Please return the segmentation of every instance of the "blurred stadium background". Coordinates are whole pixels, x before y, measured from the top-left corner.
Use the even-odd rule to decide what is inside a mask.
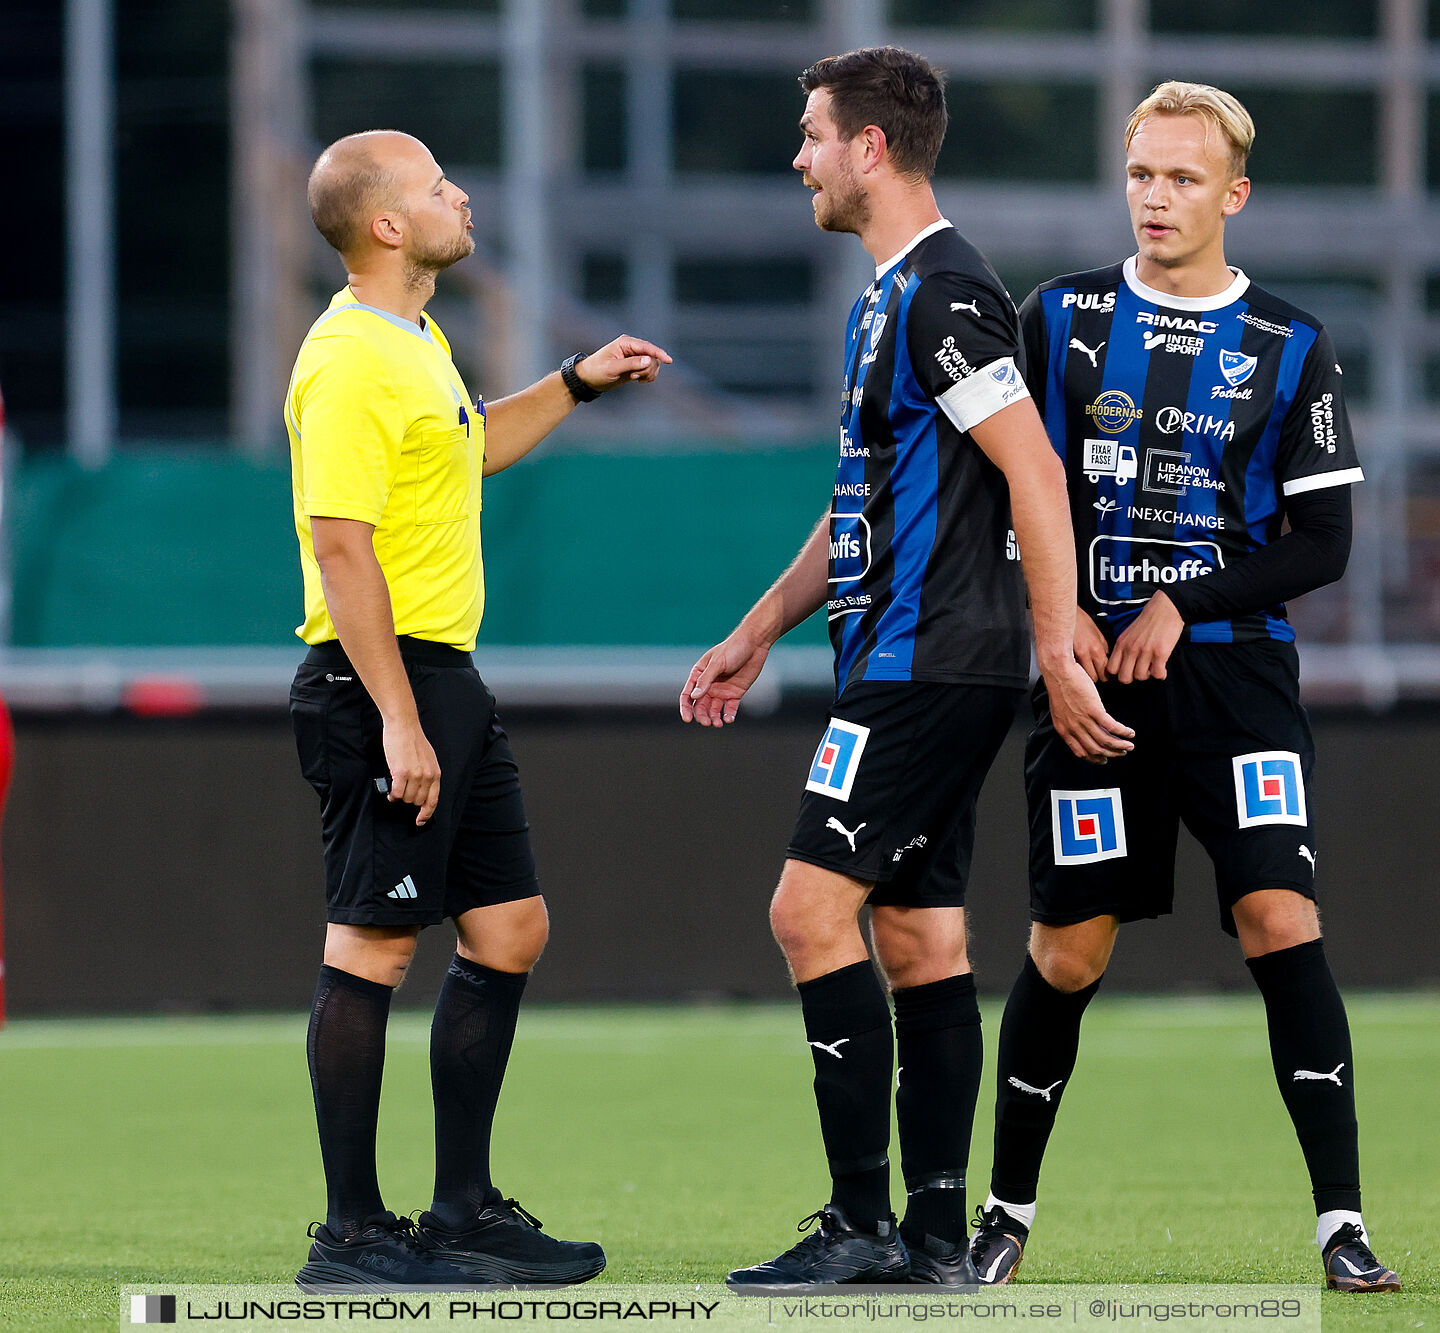
[[[1440,796],[1440,39],[1439,0],[768,0],[8,0],[0,17],[0,112],[18,226],[0,283],[0,385],[5,393],[0,689],[17,717],[18,767],[3,839],[11,1014],[298,1007],[309,997],[323,924],[313,799],[297,774],[283,704],[298,652],[299,588],[279,401],[298,340],[343,276],[304,214],[303,179],[320,145],[353,130],[389,125],[418,133],[471,195],[479,253],[445,276],[433,307],[474,390],[496,398],[624,328],[663,343],[678,359],[654,392],[620,394],[575,413],[540,456],[486,485],[488,605],[478,662],[501,700],[522,766],[556,933],[534,993],[553,999],[773,996],[785,990],[763,912],[830,680],[822,624],[808,625],[777,655],[745,725],[716,737],[680,727],[671,704],[696,650],[720,636],[791,554],[827,501],[843,313],[868,272],[858,244],[817,232],[794,172],[799,69],[823,54],[887,39],[920,49],[949,72],[952,124],[937,180],[942,208],[991,258],[1019,300],[1039,279],[1127,254],[1119,143],[1127,110],[1160,77],[1202,78],[1240,94],[1259,122],[1252,203],[1230,227],[1230,260],[1324,318],[1336,334],[1366,469],[1349,576],[1294,608],[1321,752],[1322,876],[1337,972],[1352,986],[1437,984],[1434,807]],[[1006,986],[1024,946],[1024,851],[1017,732],[987,790],[974,895],[982,983]],[[1175,919],[1137,931],[1111,971],[1115,989],[1216,989],[1249,984],[1215,926],[1208,873],[1190,848]],[[436,971],[422,959],[406,998],[422,1003]]]

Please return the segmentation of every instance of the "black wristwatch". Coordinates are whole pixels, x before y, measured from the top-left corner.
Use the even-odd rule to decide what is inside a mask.
[[[579,376],[575,366],[586,357],[585,353],[577,353],[563,361],[560,368],[563,383],[577,403],[591,402],[600,397],[600,392],[592,388]]]

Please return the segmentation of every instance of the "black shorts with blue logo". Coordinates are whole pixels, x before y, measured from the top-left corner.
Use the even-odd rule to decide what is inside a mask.
[[[336,641],[313,647],[298,670],[291,688],[290,711],[303,773],[320,797],[329,922],[368,925],[431,925],[474,908],[527,898],[539,893],[517,767],[491,695],[465,651],[401,636],[400,649],[423,729],[441,769],[440,801],[429,822],[416,827],[417,806],[387,799],[389,769],[384,755],[380,714]]]
[[[1077,759],[1053,729],[1042,682],[1034,688],[1035,726],[1026,743],[1026,783],[1031,835],[1031,917],[1044,924],[1066,925],[1109,914],[1123,921],[1157,917],[1173,910],[1175,852],[1180,820],[1201,843],[1214,865],[1222,928],[1235,935],[1232,907],[1238,898],[1257,889],[1286,888],[1314,899],[1316,845],[1310,795],[1314,750],[1307,718],[1299,699],[1298,657],[1293,645],[1276,639],[1226,644],[1179,644],[1168,662],[1166,680],[1100,684],[1100,696],[1113,716],[1136,730],[1133,752],[1100,766]]]
[[[1014,718],[1023,691],[1011,687],[922,682],[860,682],[842,690],[812,762],[787,856],[875,885],[868,899],[872,905],[963,907],[974,842],[976,801],[985,778]]]

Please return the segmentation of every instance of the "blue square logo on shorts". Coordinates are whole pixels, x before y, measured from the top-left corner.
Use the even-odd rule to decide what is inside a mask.
[[[1300,760],[1297,753],[1276,751],[1254,753],[1233,757],[1238,823],[1239,828],[1266,825],[1304,825],[1308,823]]]
[[[828,796],[843,802],[849,799],[860,760],[870,733],[869,728],[832,717],[816,751],[805,790]]]
[[[1121,793],[1119,789],[1095,789],[1082,791],[1051,790],[1051,801],[1054,861],[1056,865],[1078,865],[1125,857],[1127,850]]]

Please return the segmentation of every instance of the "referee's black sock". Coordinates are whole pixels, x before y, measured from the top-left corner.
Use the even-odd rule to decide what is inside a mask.
[[[999,1036],[995,1140],[991,1193],[999,1200],[1021,1205],[1035,1202],[1041,1164],[1065,1086],[1075,1067],[1082,1015],[1100,986],[1100,978],[1075,993],[1064,993],[1047,982],[1028,953],[1005,1007]]]
[[[883,988],[868,959],[797,985],[815,1069],[814,1086],[823,1139],[833,1183],[832,1200],[856,1227],[874,1232],[890,1215],[888,1145],[891,1107],[891,1079],[894,1062],[891,1019]]]
[[[1329,967],[1321,939],[1247,959],[1247,964],[1265,1002],[1273,1067],[1282,1097],[1294,1125],[1310,1175],[1317,1215],[1336,1210],[1360,1211],[1358,1136],[1353,1087],[1353,1054],[1344,1004]]]
[[[393,988],[322,964],[313,1001],[307,1041],[307,1052],[328,1197],[326,1227],[344,1239],[357,1233],[367,1217],[384,1211],[376,1172],[375,1145],[385,1048],[385,1035]]]
[[[459,1229],[493,1198],[490,1174],[490,1141],[493,1118],[515,1032],[518,1010],[529,973],[503,973],[461,957],[458,953],[451,959],[433,1016],[430,1051],[436,1139],[436,1163],[432,1210],[446,1226]]]
[[[897,1116],[907,1203],[901,1236],[922,1241],[927,1234],[954,1244],[966,1239],[965,1174],[982,1068],[981,1020],[972,974],[966,973],[921,985],[896,989],[893,993],[898,1067]]]

